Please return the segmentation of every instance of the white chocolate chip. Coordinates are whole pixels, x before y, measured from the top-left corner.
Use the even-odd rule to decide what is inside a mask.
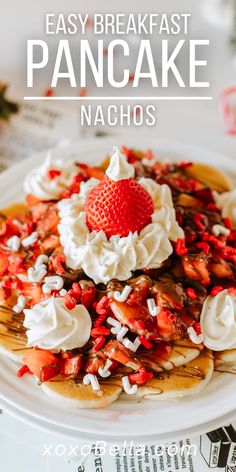
[[[187,330],[190,340],[195,344],[200,344],[204,342],[204,335],[202,334],[197,334],[193,327],[189,327]]]
[[[36,270],[40,265],[44,264],[47,264],[49,259],[47,255],[43,254],[39,255],[36,261],[34,266]]]
[[[112,326],[114,327],[110,329],[113,334],[118,334],[121,329],[122,326],[120,322],[115,319],[111,318],[113,317],[108,317],[107,319],[107,323],[111,325]]]
[[[16,306],[15,304],[13,307],[13,311],[16,313],[21,313],[25,307],[26,302],[26,298],[22,295],[20,295],[17,300]]]
[[[47,267],[43,264],[37,267],[39,268],[35,269],[34,267],[29,268],[27,273],[28,275],[28,280],[32,282],[38,282],[42,280],[45,276],[47,273]]]
[[[12,251],[17,252],[19,250],[21,242],[20,243],[20,238],[18,236],[14,235],[15,236],[10,237],[7,242],[6,245],[7,243],[7,245]]]
[[[61,289],[59,293],[60,296],[63,297],[67,294],[67,290],[65,289]]]
[[[27,247],[32,245],[36,242],[38,238],[38,234],[37,232],[33,232],[32,234],[27,237],[22,240],[22,243],[23,247]]]
[[[114,299],[117,301],[121,302],[125,302],[133,288],[128,285],[126,285],[121,293],[119,291],[115,291],[114,294]]]
[[[99,375],[103,378],[106,378],[110,376],[111,374],[110,370],[108,369],[111,367],[112,363],[112,361],[108,359],[106,362],[104,367],[99,367],[98,371]]]
[[[127,332],[128,332],[128,328],[127,328],[123,326],[120,330],[116,337],[119,342],[123,342],[123,339]]]
[[[83,381],[84,385],[87,385],[91,384],[92,388],[94,391],[98,391],[100,390],[100,386],[98,380],[96,376],[92,374],[87,374],[83,377]]]
[[[133,342],[128,339],[129,338],[124,338],[123,343],[124,346],[134,352],[136,352],[140,345],[141,345],[141,340],[140,342],[138,335]]]
[[[44,294],[45,293],[50,293],[52,289],[57,291],[62,289],[64,284],[64,281],[62,277],[58,276],[49,276],[45,278],[45,283],[42,288]]]
[[[161,309],[159,308],[161,307],[156,306],[155,300],[152,298],[148,299],[147,300],[147,304],[150,315],[153,317],[157,316]]]
[[[157,161],[156,158],[149,159],[147,158],[143,158],[142,160],[142,164],[146,166],[151,167],[155,165]]]
[[[212,228],[212,233],[217,237],[222,234],[223,235],[227,237],[228,235],[229,237],[230,231],[230,230],[223,226],[218,224],[215,224]]]
[[[122,376],[122,382],[124,390],[127,394],[132,395],[136,393],[138,388],[136,384],[134,384],[131,386],[128,376],[124,376],[123,378]]]

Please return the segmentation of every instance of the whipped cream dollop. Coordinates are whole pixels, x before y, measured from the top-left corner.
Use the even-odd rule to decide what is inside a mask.
[[[35,305],[30,309],[25,309],[24,312],[25,318],[23,327],[27,328],[28,347],[36,346],[43,349],[56,350],[68,350],[84,346],[87,342],[89,340],[92,324],[90,315],[87,309],[82,305],[76,305],[75,309],[69,310],[65,307],[63,298],[56,298],[52,297]]]
[[[158,268],[174,252],[171,242],[184,237],[183,231],[177,223],[170,188],[166,185],[160,185],[151,179],[142,178],[138,181],[152,197],[154,205],[154,210],[151,223],[144,227],[140,233],[130,233],[127,237],[113,236],[108,239],[103,231],[95,232],[90,232],[86,222],[86,215],[84,211],[84,206],[87,195],[100,182],[94,178],[81,184],[80,193],[58,203],[60,222],[58,227],[60,238],[69,267],[75,270],[82,268],[87,275],[92,278],[95,283],[106,283],[112,279],[125,280],[129,279],[135,270],[147,268]],[[123,166],[119,157],[118,162],[112,163],[109,173],[114,177],[119,178],[114,168]],[[126,174],[122,170],[121,175],[130,175],[130,173]],[[126,162],[126,166],[132,167]]]
[[[111,157],[109,166],[106,171],[107,176],[113,181],[117,181],[130,178],[134,176],[134,167],[128,163],[125,157],[119,151],[117,147],[114,147],[112,157]]]
[[[226,217],[230,218],[234,229],[236,229],[236,189],[234,189],[234,190],[220,194],[215,193],[214,197],[217,205],[222,211],[222,215],[225,219]]]
[[[27,194],[31,194],[42,200],[57,200],[65,189],[72,184],[73,179],[79,172],[79,168],[71,158],[64,159],[54,156],[49,152],[45,161],[40,167],[35,169],[29,173],[26,177],[24,184],[24,188]],[[51,170],[55,170],[61,173],[53,178],[50,180],[48,172]]]
[[[214,297],[208,296],[204,302],[201,317],[201,329],[204,336],[204,342],[205,346],[212,350],[217,351],[236,348],[236,296],[232,294],[226,289],[219,293]]]

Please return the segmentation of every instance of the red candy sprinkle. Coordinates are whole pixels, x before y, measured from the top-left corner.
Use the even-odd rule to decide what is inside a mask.
[[[71,310],[75,308],[76,304],[76,300],[74,296],[72,295],[74,294],[73,290],[69,290],[65,296],[64,298],[64,302],[67,309]]]
[[[110,329],[105,327],[106,326],[98,326],[100,327],[96,327],[91,330],[91,335],[92,337],[103,336],[108,336],[110,333]]]
[[[200,231],[204,231],[206,227],[206,224],[204,222],[206,219],[204,214],[200,213],[196,213],[193,217],[193,220],[195,224]]]
[[[26,373],[30,373],[30,371],[29,367],[25,364],[21,366],[17,372],[17,376],[20,377],[24,376]]]
[[[222,291],[223,291],[223,287],[221,286],[216,286],[212,288],[210,292],[210,295],[214,297]]]
[[[200,322],[195,322],[193,325],[193,327],[197,335],[200,335],[202,331],[201,330],[201,326]]]
[[[188,253],[188,249],[187,249],[185,244],[185,240],[181,238],[179,238],[176,243],[175,251],[178,256],[181,257],[187,254]]]
[[[106,341],[106,338],[103,336],[99,336],[94,340],[93,351],[96,352],[97,352],[102,348]]]
[[[196,244],[196,246],[197,248],[202,250],[206,255],[208,255],[210,250],[210,245],[206,242],[200,242]]]
[[[194,289],[192,288],[187,288],[186,291],[187,296],[191,299],[194,300],[196,300],[198,297]]]
[[[153,347],[153,343],[149,342],[144,336],[139,336],[139,339],[143,346],[147,349],[151,349]]]
[[[100,315],[108,314],[110,310],[110,300],[107,296],[103,296],[100,301],[96,304],[96,312]]]

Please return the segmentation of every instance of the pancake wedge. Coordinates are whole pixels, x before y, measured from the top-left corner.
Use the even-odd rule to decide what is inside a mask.
[[[154,378],[144,386],[139,388],[137,392],[137,397],[141,399],[162,400],[170,400],[193,395],[199,393],[204,388],[211,378],[214,370],[214,364],[212,352],[206,349],[196,358],[185,366],[173,370],[171,373],[161,374],[160,378]]]
[[[215,355],[215,362],[216,366],[219,365],[225,364],[230,365],[236,365],[236,349],[232,349],[230,350],[226,350],[219,352],[218,351]]]
[[[23,326],[23,320],[22,316],[14,313],[9,309],[5,308],[7,307],[2,304],[0,308],[0,352],[1,352],[8,357],[13,360],[20,363],[24,355],[28,353],[27,344],[27,340]]]
[[[189,177],[198,179],[201,182],[208,186],[212,189],[220,193],[232,190],[232,186],[230,181],[226,175],[222,172],[212,167],[205,164],[199,163],[194,162],[191,166],[186,169],[186,172]]]
[[[122,390],[120,383],[116,381],[108,380],[101,384],[101,394],[94,392],[90,385],[86,386],[81,382],[79,384],[69,380],[64,381],[59,379],[51,381],[42,384],[42,388],[47,395],[59,402],[63,403],[63,406],[73,407],[81,409],[90,408],[94,409],[105,407],[117,400]]]
[[[156,372],[168,371],[181,366],[187,364],[199,356],[201,352],[204,348],[203,344],[197,346],[197,345],[187,340],[175,342],[172,349],[170,354],[159,357],[148,353],[143,355],[139,356],[139,358],[144,365],[152,369]]]

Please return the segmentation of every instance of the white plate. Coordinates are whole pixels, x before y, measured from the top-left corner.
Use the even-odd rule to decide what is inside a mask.
[[[125,401],[117,401],[108,408],[100,410],[69,410],[49,399],[31,377],[17,378],[15,374],[17,367],[13,362],[1,356],[0,373],[0,379],[1,385],[0,396],[11,408],[18,409],[35,419],[50,425],[72,431],[102,437],[141,437],[145,438],[155,435],[172,435],[182,430],[197,427],[229,413],[236,409],[236,377],[229,374],[215,374],[212,380],[202,393],[197,396],[171,402],[156,402],[146,401],[136,404]],[[155,139],[148,136],[142,139],[136,136],[132,137],[124,139],[116,138],[116,142],[112,139],[92,140],[88,143],[82,142],[55,152],[65,155],[75,155],[79,160],[92,163],[98,163],[107,153],[111,151],[114,144],[146,149],[151,148],[163,159],[176,160],[190,160],[201,161],[229,171],[231,175],[236,172],[236,164],[223,156],[202,149]],[[1,190],[0,207],[3,207],[12,202],[23,199],[22,184],[24,177],[29,170],[41,163],[45,156],[40,154],[9,169],[0,176],[0,186]]]

